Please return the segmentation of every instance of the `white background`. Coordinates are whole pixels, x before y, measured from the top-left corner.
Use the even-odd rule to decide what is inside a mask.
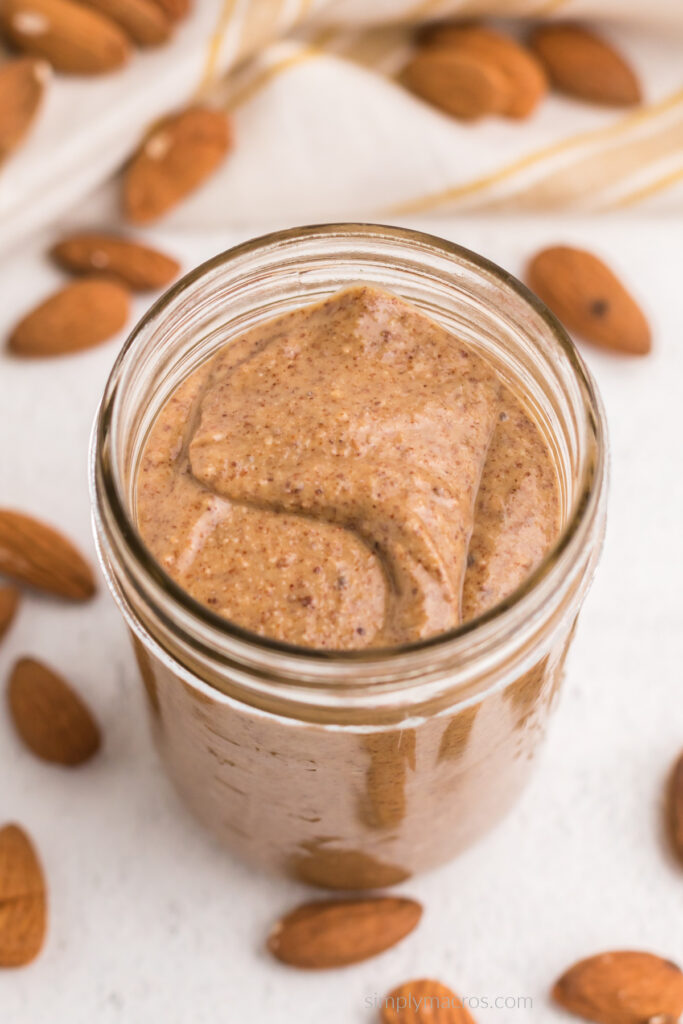
[[[426,905],[422,925],[403,945],[369,963],[337,972],[301,974],[272,962],[262,950],[271,921],[311,891],[255,872],[235,861],[195,824],[166,781],[149,741],[141,693],[123,625],[105,589],[88,606],[71,606],[32,595],[0,649],[0,683],[17,655],[36,654],[60,670],[85,693],[104,727],[105,747],[93,762],[72,772],[43,764],[20,746],[0,705],[0,821],[17,820],[33,834],[45,865],[50,897],[50,931],[41,957],[28,968],[0,972],[1,1024],[208,1024],[267,1021],[271,1024],[366,1024],[377,1019],[366,1003],[409,977],[437,976],[464,997],[528,997],[534,1009],[473,1009],[476,1021],[506,1024],[564,1019],[548,1003],[548,989],[557,975],[577,958],[605,949],[638,947],[683,960],[683,873],[668,853],[661,826],[665,780],[683,741],[683,528],[681,409],[683,402],[683,243],[680,222],[499,220],[424,221],[419,225],[476,249],[517,274],[536,247],[558,241],[581,243],[605,255],[630,283],[652,318],[655,352],[645,360],[619,358],[583,347],[605,399],[612,440],[612,484],[605,551],[573,645],[563,697],[533,783],[512,815],[491,835],[451,865],[401,887]],[[59,525],[92,554],[85,461],[90,425],[120,339],[86,354],[30,363],[0,355],[0,503],[33,512]],[[0,333],[61,280],[32,244],[0,267]],[[186,269],[239,239],[234,235],[191,237],[157,232],[149,237],[181,258]]]

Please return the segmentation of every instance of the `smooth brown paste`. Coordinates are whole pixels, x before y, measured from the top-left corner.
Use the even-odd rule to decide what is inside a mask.
[[[511,593],[540,562],[559,531],[559,490],[556,469],[539,427],[493,367],[453,335],[400,298],[371,287],[358,286],[258,325],[221,349],[177,388],[162,408],[150,432],[140,463],[137,492],[137,521],[146,544],[169,575],[211,610],[261,635],[315,648],[344,649],[393,645],[436,635],[480,614]]]

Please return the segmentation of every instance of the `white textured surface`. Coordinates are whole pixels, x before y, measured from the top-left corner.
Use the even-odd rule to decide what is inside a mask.
[[[106,592],[85,608],[29,597],[0,651],[0,679],[18,654],[34,653],[59,668],[87,694],[105,729],[105,749],[89,766],[70,772],[43,765],[22,748],[0,712],[0,821],[19,820],[34,836],[46,866],[50,891],[50,930],[43,956],[26,969],[0,972],[1,1024],[212,1024],[267,1021],[271,1024],[371,1024],[370,1001],[409,976],[435,976],[470,998],[527,997],[534,1008],[472,1010],[480,1024],[561,1021],[546,999],[552,979],[574,959],[605,948],[642,947],[683,960],[683,875],[667,853],[661,826],[663,785],[671,764],[683,742],[683,586],[683,463],[681,437],[683,366],[683,240],[679,223],[475,220],[422,225],[468,245],[517,273],[535,247],[561,240],[585,244],[605,254],[634,286],[655,324],[655,353],[645,361],[621,359],[583,348],[604,395],[612,438],[612,487],[605,553],[574,644],[564,694],[534,781],[511,818],[454,864],[402,887],[425,903],[424,921],[415,935],[374,962],[335,973],[302,975],[270,962],[261,950],[271,920],[303,896],[304,888],[254,873],[218,848],[196,825],[171,791],[148,740],[143,704],[124,628]],[[60,525],[91,552],[85,457],[91,420],[117,345],[112,343],[90,353],[51,362],[19,363],[0,355],[0,504],[33,511]],[[34,246],[1,265],[0,332],[59,281],[59,275],[34,254]],[[237,240],[234,236],[192,238],[159,234],[152,236],[190,266]]]

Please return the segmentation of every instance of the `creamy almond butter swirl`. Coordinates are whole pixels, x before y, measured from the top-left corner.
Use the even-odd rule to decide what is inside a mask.
[[[374,288],[359,286],[261,324],[227,345],[180,385],[161,409],[147,440],[138,475],[137,518],[144,541],[167,572],[188,592],[222,616],[260,634],[309,647],[337,649],[387,646],[436,635],[476,616],[512,592],[544,557],[559,530],[559,494],[556,470],[542,434],[520,400],[502,382],[494,368],[454,336],[401,299]]]

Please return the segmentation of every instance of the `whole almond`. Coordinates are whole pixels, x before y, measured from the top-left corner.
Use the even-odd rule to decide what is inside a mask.
[[[124,211],[129,220],[138,223],[145,223],[156,220],[202,184],[221,164],[231,145],[230,123],[225,113],[203,107],[191,107],[164,120],[143,144],[130,163],[124,175],[123,190]]]
[[[531,46],[544,67],[552,84],[559,90],[569,95],[595,103],[616,106],[628,106],[640,103],[642,98],[640,85],[637,75],[623,57],[607,42],[592,32],[575,25],[565,24],[549,24],[537,28],[531,37]]]
[[[509,107],[510,95],[506,77],[496,66],[476,53],[444,48],[425,48],[412,59],[403,72],[403,80],[409,89],[431,104],[456,117],[465,120],[474,120],[490,114],[501,113]]]
[[[26,315],[14,328],[8,339],[8,347],[14,354],[25,357],[41,357],[61,355],[93,347],[109,339],[123,328],[129,315],[130,299],[128,289],[114,280],[90,278],[74,282],[59,290]]]
[[[436,25],[429,32],[425,40],[428,45],[477,55],[497,68],[507,80],[507,104],[501,112],[511,118],[524,118],[530,115],[547,93],[548,85],[543,66],[533,54],[515,40],[483,26],[453,23]]]
[[[46,930],[47,912],[46,890],[43,872],[33,845],[27,834],[18,825],[10,824],[0,828],[0,967],[14,967],[26,965],[36,957],[43,945]]]
[[[136,44],[142,47],[160,45],[169,39],[171,34],[171,23],[163,9],[151,0],[80,0],[90,7],[98,10],[118,24]]]
[[[566,246],[555,246],[541,251],[531,261],[527,270],[527,284],[549,307],[569,330],[603,347],[628,354],[641,355],[648,353],[651,347],[651,333],[647,319],[635,300],[605,263],[592,253]]]
[[[41,759],[67,766],[76,766],[91,758],[100,747],[100,731],[90,711],[81,698],[64,679],[42,663],[31,658],[23,658],[16,663],[11,673],[8,688],[8,698],[11,715],[17,731],[30,750]]]
[[[386,1024],[475,1024],[474,1019],[463,1004],[461,999],[449,988],[440,982],[428,979],[421,979],[407,982],[399,986],[383,998],[380,1012],[381,1020]]]
[[[172,22],[182,19],[189,13],[191,5],[191,0],[152,0],[164,13]]]
[[[15,616],[20,600],[20,594],[19,589],[11,585],[0,585],[0,641],[8,630]]]
[[[55,529],[32,517],[9,509],[0,509],[0,572],[19,581],[60,596],[78,601],[86,600],[94,594],[96,587],[91,568],[73,544]]]
[[[676,1021],[683,1011],[683,973],[676,965],[653,954],[627,951],[606,953],[580,961],[564,974],[555,985],[552,994],[557,1003],[576,1015],[601,1024],[642,1024],[657,1016],[671,1014]]]
[[[9,60],[0,67],[0,162],[4,159],[24,138],[35,119],[42,103],[50,72],[49,64],[41,60],[29,57],[22,57]]]
[[[356,963],[377,955],[395,945],[415,928],[421,916],[421,906],[413,900],[394,897],[378,897],[356,900],[322,901],[305,904],[291,912],[275,925],[268,939],[268,949],[279,960],[289,965],[305,969],[334,968]]]
[[[670,832],[673,850],[679,860],[683,865],[683,754],[682,752],[674,767],[671,777],[668,803]]]
[[[26,53],[46,59],[55,69],[68,73],[83,74],[98,74],[114,70],[123,66],[129,57],[130,45],[126,34],[110,19],[71,0],[3,0],[0,10],[0,25],[11,44]]]
[[[159,289],[170,283],[179,273],[180,267],[177,261],[159,251],[130,239],[102,233],[80,233],[68,236],[56,244],[51,251],[52,258],[66,270],[80,274],[105,273],[109,276],[113,276],[132,289],[138,291]]]

